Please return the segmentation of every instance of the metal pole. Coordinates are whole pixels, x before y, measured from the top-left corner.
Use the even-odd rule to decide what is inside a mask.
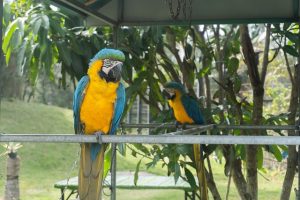
[[[116,160],[117,154],[116,156],[117,150],[116,151],[117,147],[117,144],[115,143],[113,143],[111,149],[112,147],[112,153],[111,151],[112,156],[111,163],[111,167],[110,171],[111,175],[111,200],[116,200],[116,166],[117,158]]]
[[[277,145],[300,145],[300,136],[243,136],[221,135],[139,135],[135,135],[102,135],[100,141],[103,143],[129,143],[152,144],[240,144],[257,145],[261,145],[265,144],[270,145],[274,144]],[[59,135],[47,134],[40,135],[28,134],[0,134],[0,142],[33,142],[56,143],[98,143],[100,139],[93,135],[69,135],[63,134]]]
[[[104,23],[110,25],[116,25],[117,23],[116,21],[90,8],[84,4],[76,1],[64,0],[50,0],[52,1],[60,5],[61,5],[65,6],[74,10],[75,12],[84,14],[89,16],[95,19],[96,20],[102,21]]]

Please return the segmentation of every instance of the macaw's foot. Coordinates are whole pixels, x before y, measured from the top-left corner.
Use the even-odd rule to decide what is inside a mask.
[[[100,131],[95,133],[96,137],[98,143],[100,144],[104,143],[102,141],[102,137],[103,133]]]
[[[176,121],[175,124],[176,129],[179,130],[185,130],[186,128],[186,123],[181,124],[180,122]]]
[[[178,129],[180,128],[181,123],[177,121],[175,123],[175,128]]]

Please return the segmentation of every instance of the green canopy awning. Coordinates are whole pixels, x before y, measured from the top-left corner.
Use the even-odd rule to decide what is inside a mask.
[[[88,25],[122,25],[129,26],[133,25],[137,26],[154,25],[182,25],[191,23],[194,24],[210,24],[255,23],[265,23],[294,22],[299,21],[299,0],[85,0],[51,0],[58,5],[66,7],[82,15]],[[179,15],[175,20],[172,16],[172,12],[174,16]],[[180,6],[177,5],[179,1]]]

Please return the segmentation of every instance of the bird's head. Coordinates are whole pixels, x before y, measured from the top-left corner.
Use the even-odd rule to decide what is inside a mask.
[[[106,48],[101,50],[95,55],[93,59],[91,59],[90,66],[88,72],[89,75],[92,76],[105,80],[107,82],[115,82],[113,83],[120,82],[123,63],[125,60],[125,56],[122,51],[115,49],[110,49]]]
[[[176,96],[179,95],[186,93],[184,88],[182,84],[177,82],[172,81],[167,83],[164,86],[163,94],[168,100],[172,100],[175,99]]]

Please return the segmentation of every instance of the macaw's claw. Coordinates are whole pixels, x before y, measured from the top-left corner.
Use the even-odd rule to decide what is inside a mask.
[[[185,123],[183,123],[183,124],[177,121],[176,120],[175,125],[176,129],[179,130],[185,130],[187,128],[187,124]]]
[[[96,137],[98,143],[100,144],[104,143],[102,141],[102,137],[103,133],[100,131],[95,133]]]
[[[181,122],[176,121],[175,124],[175,128],[178,129],[179,129],[181,124],[179,123]]]

